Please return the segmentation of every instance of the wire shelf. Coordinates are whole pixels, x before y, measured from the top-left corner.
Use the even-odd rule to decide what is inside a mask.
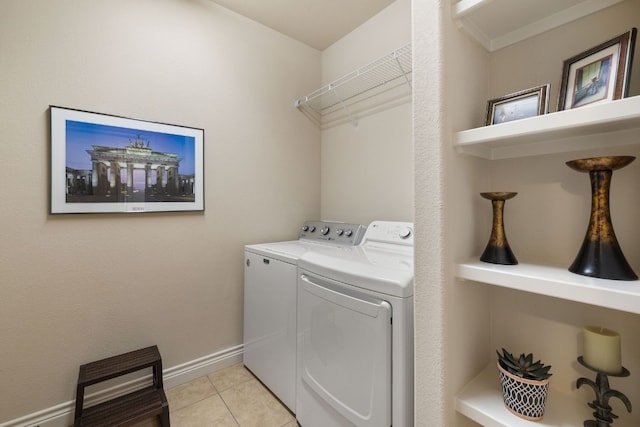
[[[412,57],[411,43],[402,47],[367,65],[295,101],[295,107],[307,106],[321,114],[330,107],[343,103],[371,90],[395,81],[405,82],[411,87]]]

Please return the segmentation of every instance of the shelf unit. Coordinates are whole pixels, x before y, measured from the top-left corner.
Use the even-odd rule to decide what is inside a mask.
[[[640,96],[636,96],[601,104],[556,112],[540,116],[458,132],[454,144],[459,152],[491,160],[575,151],[596,148],[638,144],[638,131],[640,127]]]
[[[615,146],[620,145],[640,144],[638,133],[640,126],[640,95],[599,105],[564,111],[517,121],[459,132],[456,136],[455,146],[462,153],[487,159],[503,159]],[[480,262],[477,258],[454,265],[456,278],[598,306],[640,315],[640,281],[618,281],[586,277],[569,272],[566,268],[522,263],[510,266]],[[504,407],[496,379],[495,366],[491,365],[462,389],[456,397],[456,410],[486,427],[512,427],[530,425],[512,414]],[[544,419],[537,424],[542,426],[577,425],[576,410],[584,410],[585,404],[551,390]]]
[[[512,122],[460,131],[454,134],[454,146],[459,153],[488,160],[497,160],[582,151],[593,149],[640,145],[640,95],[610,102],[557,112]],[[484,263],[475,258],[454,263],[454,275],[459,280],[481,283],[485,286],[504,288],[601,307],[632,314],[640,314],[640,281],[618,281],[586,277],[569,272],[567,267],[521,263],[511,266]],[[489,53],[617,4],[623,0],[568,0],[560,2],[553,0],[520,1],[504,0],[461,0],[452,3],[454,22],[475,38]],[[485,427],[524,427],[533,424],[510,413],[503,403],[496,367],[492,362],[455,395],[455,410]],[[541,426],[582,426],[583,420],[591,418],[591,413],[581,393],[564,394],[551,386],[544,418],[535,424]]]
[[[492,52],[555,28],[619,3],[624,0],[537,0],[533,2],[506,0],[461,0],[453,3],[453,16],[458,26],[463,28],[487,50]]]
[[[639,144],[638,132],[640,125],[640,96],[612,102],[607,104],[531,118],[522,126],[513,126],[513,122],[459,132],[456,141],[457,150],[470,155],[490,159],[520,157],[612,146],[613,141],[623,139],[616,145]],[[466,280],[588,304],[640,315],[640,281],[622,281],[601,279],[583,276],[569,272],[567,268],[521,263],[517,265],[501,265],[482,262],[475,258],[455,265],[455,276],[459,279]],[[527,427],[531,422],[520,419],[507,410],[502,400],[495,365],[489,365],[456,395],[456,411],[487,427]],[[588,412],[581,418],[576,415],[585,411],[586,404],[577,396],[566,396],[550,388],[545,418],[535,424],[542,426],[574,425],[576,419],[589,419]],[[584,145],[584,138],[599,137]],[[634,138],[623,137],[634,134]]]
[[[322,123],[327,118],[331,120],[337,120],[345,116],[355,123],[353,104],[364,101],[367,109],[375,108],[382,104],[411,93],[412,57],[412,49],[410,43],[370,63],[294,101],[294,106],[299,109],[307,109],[319,117],[315,119]],[[371,99],[384,93],[388,96],[376,98],[372,103]],[[337,111],[339,117],[333,117]]]

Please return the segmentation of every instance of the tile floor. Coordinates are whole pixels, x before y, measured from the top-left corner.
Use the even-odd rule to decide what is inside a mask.
[[[196,379],[190,382],[166,390],[167,398],[169,403],[171,427],[297,427],[296,419],[281,402],[270,393],[241,363],[233,366]],[[134,427],[156,427],[160,424],[154,419],[140,423],[136,423]]]

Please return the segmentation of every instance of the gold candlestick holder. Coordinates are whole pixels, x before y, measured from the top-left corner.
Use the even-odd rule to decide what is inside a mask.
[[[512,265],[519,264],[511,249],[507,240],[504,228],[503,214],[505,201],[514,197],[518,194],[514,192],[485,192],[479,194],[486,199],[491,200],[493,212],[492,229],[489,241],[483,253],[480,258],[481,261],[495,264]]]
[[[614,232],[610,214],[609,196],[612,174],[614,170],[622,168],[630,164],[636,158],[632,156],[611,156],[580,159],[566,162],[567,166],[577,171],[588,173],[590,178],[592,194],[590,221],[585,238],[578,254],[569,268],[571,272],[586,276],[608,279],[629,281],[638,279],[624,256]]]

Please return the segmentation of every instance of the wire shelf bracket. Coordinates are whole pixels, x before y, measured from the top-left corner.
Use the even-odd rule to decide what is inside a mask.
[[[407,85],[411,91],[412,55],[411,45],[410,43],[346,75],[341,78],[318,89],[302,98],[295,100],[294,106],[299,109],[306,106],[321,116],[340,108],[347,117],[351,123],[357,126],[357,121],[349,106],[365,98],[367,94],[375,89],[382,91],[385,86],[394,86],[390,84]]]

